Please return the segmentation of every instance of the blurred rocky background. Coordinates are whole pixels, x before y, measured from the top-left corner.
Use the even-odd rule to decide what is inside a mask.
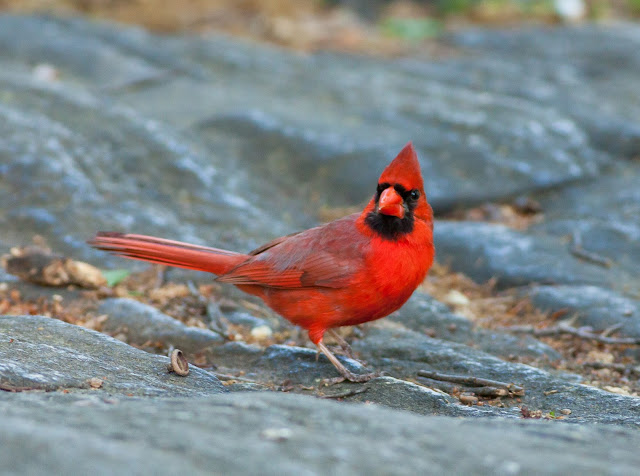
[[[424,2],[374,1],[172,1],[168,0],[0,1],[0,309],[0,459],[8,473],[88,472],[189,473],[470,473],[487,474],[558,473],[631,474],[640,464],[640,96],[640,5],[635,1],[551,1],[471,0]],[[382,320],[342,331],[361,361],[340,357],[352,370],[376,369],[384,375],[365,384],[323,385],[336,371],[310,344],[305,334],[232,287],[215,284],[209,275],[124,261],[89,248],[85,242],[98,230],[128,231],[247,251],[273,238],[357,211],[370,198],[381,169],[409,139],[416,145],[436,219],[437,262],[424,284],[401,310]],[[192,368],[186,377],[168,371],[167,352],[181,348]]]
[[[200,33],[223,32],[235,36],[273,43],[306,51],[327,49],[359,52],[397,54],[422,40],[439,36],[442,32],[468,28],[472,26],[520,28],[532,24],[547,25],[636,19],[640,17],[640,3],[635,0],[344,0],[55,0],[1,0],[0,7],[3,11],[18,13],[46,13],[82,15],[94,19],[110,20],[140,26],[155,32],[170,33]]]

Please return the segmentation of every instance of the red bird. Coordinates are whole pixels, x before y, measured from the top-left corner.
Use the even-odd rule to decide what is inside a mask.
[[[426,199],[419,163],[413,145],[409,142],[380,176],[375,194],[362,212],[295,234],[278,238],[247,254],[194,245],[142,235],[100,232],[89,243],[93,246],[125,257],[184,268],[210,272],[218,276],[216,281],[234,284],[245,292],[258,296],[271,308],[291,322],[306,329],[311,340],[339,371],[343,379],[358,382],[368,381],[373,374],[357,375],[345,368],[323,343],[323,336],[327,330],[338,337],[332,328],[359,324],[384,317],[401,307],[425,278],[434,258],[432,210]],[[347,344],[339,337],[341,345]]]

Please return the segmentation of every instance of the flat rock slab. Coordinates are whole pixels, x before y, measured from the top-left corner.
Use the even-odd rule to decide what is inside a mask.
[[[640,337],[640,300],[632,299],[613,291],[594,286],[574,286],[560,285],[558,286],[536,286],[526,291],[535,306],[540,309],[550,311],[567,310],[571,315],[576,317],[576,325],[588,326],[598,331],[617,326],[620,333],[627,336]]]
[[[582,127],[589,137],[592,145],[608,154],[624,158],[638,157],[640,132],[638,117],[640,103],[636,92],[640,86],[640,77],[635,73],[640,67],[640,36],[637,24],[630,28],[624,23],[605,25],[595,24],[564,28],[524,28],[517,31],[496,31],[473,29],[448,36],[449,43],[465,50],[469,54],[457,61],[460,72],[455,79],[456,84],[482,85],[483,89],[517,98],[532,100],[563,112]]]
[[[124,398],[106,403],[92,396],[82,395],[0,393],[0,412],[4,416],[0,429],[0,457],[5,472],[20,474],[111,474],[118,471],[141,474],[335,474],[577,474],[634,474],[640,466],[640,433],[627,429],[587,425],[578,426],[552,422],[485,420],[418,416],[370,405],[341,404],[302,396],[261,393],[236,394],[184,399],[142,398]]]
[[[549,284],[578,284],[598,285],[605,288],[611,288],[633,294],[640,292],[640,280],[636,272],[615,266],[610,268],[577,257],[572,254],[567,240],[538,233],[530,233],[513,230],[503,225],[475,222],[438,222],[434,228],[434,239],[439,259],[453,268],[462,272],[482,283],[496,277],[498,287],[504,288],[521,286],[532,283]]]
[[[89,380],[95,378],[102,380],[101,388],[90,391],[113,395],[136,395],[193,396],[224,392],[224,386],[212,375],[191,365],[189,376],[181,377],[166,370],[170,359],[139,350],[104,334],[49,318],[38,316],[0,316],[0,383],[4,388],[76,391],[90,390]]]
[[[582,182],[543,193],[536,197],[545,213],[545,220],[530,230],[535,233],[542,233],[555,237],[570,237],[573,243],[578,242],[581,248],[600,257],[612,270],[623,269],[636,279],[630,283],[630,290],[636,290],[636,296],[640,296],[638,272],[640,268],[640,190],[640,165],[637,160],[620,163],[596,179]],[[640,148],[639,144],[635,157],[640,157]]]

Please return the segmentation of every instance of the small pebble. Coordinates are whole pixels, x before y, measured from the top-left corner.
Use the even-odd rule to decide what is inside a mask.
[[[34,67],[33,72],[34,77],[38,80],[45,82],[53,82],[59,79],[59,73],[57,69],[53,66],[49,64],[45,63],[40,63]]]
[[[474,405],[478,403],[478,399],[479,398],[474,395],[470,395],[462,394],[459,398],[460,402],[467,405]]]
[[[564,415],[569,415],[573,412],[569,409],[562,409],[561,412]]]
[[[103,380],[95,377],[90,379],[89,380],[89,384],[91,388],[96,389],[101,388],[103,384]]]
[[[280,442],[285,441],[291,438],[293,434],[292,430],[288,428],[267,428],[261,432],[261,436],[265,439],[271,441],[276,441]]]
[[[583,0],[554,0],[553,5],[556,12],[561,19],[568,22],[576,22],[583,19],[586,15],[587,7]]]
[[[611,386],[604,386],[603,389],[616,394],[623,395],[631,395],[631,394],[628,388],[617,387]]]
[[[251,329],[251,336],[258,340],[264,340],[269,338],[274,334],[271,328],[265,325],[261,325],[255,327]]]
[[[465,306],[469,305],[470,301],[464,294],[459,291],[455,290],[451,290],[443,297],[443,301],[448,304],[454,306]]]

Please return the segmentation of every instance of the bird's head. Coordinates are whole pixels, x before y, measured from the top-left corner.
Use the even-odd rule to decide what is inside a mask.
[[[414,147],[411,142],[406,145],[392,162],[385,169],[379,179],[375,195],[366,210],[365,224],[386,238],[395,239],[404,234],[409,233],[413,230],[416,219],[427,221],[431,226],[432,220],[432,210],[426,199],[420,167]]]

